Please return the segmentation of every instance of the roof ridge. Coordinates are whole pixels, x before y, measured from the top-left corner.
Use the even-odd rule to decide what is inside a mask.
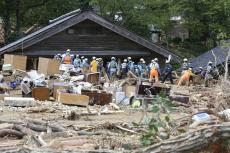
[[[82,10],[80,9],[76,9],[76,10],[69,12],[54,19],[50,20],[49,19],[49,24],[51,24],[64,18],[72,15],[76,15],[75,14],[80,12]]]

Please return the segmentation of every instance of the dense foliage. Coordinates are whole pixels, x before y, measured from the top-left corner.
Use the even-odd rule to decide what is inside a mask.
[[[144,37],[149,38],[150,35],[149,26],[153,25],[158,29],[162,30],[163,36],[163,44],[170,48],[170,43],[176,44],[175,50],[178,50],[182,52],[186,52],[193,51],[190,53],[196,55],[195,51],[204,51],[213,47],[218,43],[218,35],[223,32],[228,39],[230,34],[230,0],[159,0],[66,0],[0,0],[0,16],[3,20],[4,25],[6,44],[22,36],[24,31],[35,24],[42,26],[46,25],[50,19],[53,19],[61,15],[80,8],[87,8],[89,4],[97,10],[99,14],[117,24],[125,27],[130,30],[135,32]],[[182,42],[173,40],[168,37],[168,34],[173,25],[169,18],[175,16],[182,16],[181,25],[189,29],[190,37],[189,39]],[[122,15],[122,21],[116,21],[115,15]],[[185,56],[190,56],[189,54]]]

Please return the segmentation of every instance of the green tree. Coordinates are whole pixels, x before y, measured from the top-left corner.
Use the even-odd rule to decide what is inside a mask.
[[[182,16],[184,20],[183,24],[190,30],[190,35],[191,39],[201,41],[206,43],[207,46],[209,41],[211,41],[211,45],[208,47],[212,47],[216,46],[218,34],[222,32],[227,33],[228,37],[230,36],[230,11],[229,9],[230,5],[230,1],[226,0],[196,0],[192,1],[188,0],[174,0],[174,7],[178,14]]]

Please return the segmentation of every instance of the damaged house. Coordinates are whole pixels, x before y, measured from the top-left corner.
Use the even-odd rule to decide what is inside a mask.
[[[64,53],[66,49],[71,49],[73,54],[77,54],[86,56],[90,57],[95,56],[104,58],[105,60],[109,60],[111,56],[115,56],[122,59],[130,56],[137,60],[142,57],[148,61],[152,59],[157,57],[162,65],[163,64],[168,55],[172,55],[172,59],[177,62],[180,62],[180,57],[174,54],[168,50],[145,39],[119,26],[115,25],[107,20],[98,15],[92,11],[74,11],[69,13],[50,21],[49,25],[20,39],[1,48],[0,53],[1,55],[8,54],[14,54],[23,55],[27,56],[27,69],[35,69],[38,62],[38,57],[52,57],[56,54],[60,53]],[[29,66],[33,65],[33,67]]]
[[[225,65],[226,58],[230,49],[230,39],[229,39],[227,40],[226,41],[226,46],[218,46],[209,51],[208,51],[201,55],[197,57],[190,60],[191,63],[194,69],[199,69],[197,68],[202,67],[206,69],[207,65],[209,61],[212,61],[214,65],[222,70],[224,69]]]

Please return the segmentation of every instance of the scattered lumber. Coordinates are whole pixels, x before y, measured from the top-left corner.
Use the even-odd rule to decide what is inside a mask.
[[[230,139],[230,122],[225,123],[215,125],[207,126],[202,127],[193,131],[188,132],[182,135],[169,139],[153,145],[149,147],[142,150],[137,151],[135,152],[158,153],[162,153],[162,152],[166,153],[170,153],[174,152],[179,153],[191,152],[199,150],[207,146],[208,144],[217,142],[220,140]]]

